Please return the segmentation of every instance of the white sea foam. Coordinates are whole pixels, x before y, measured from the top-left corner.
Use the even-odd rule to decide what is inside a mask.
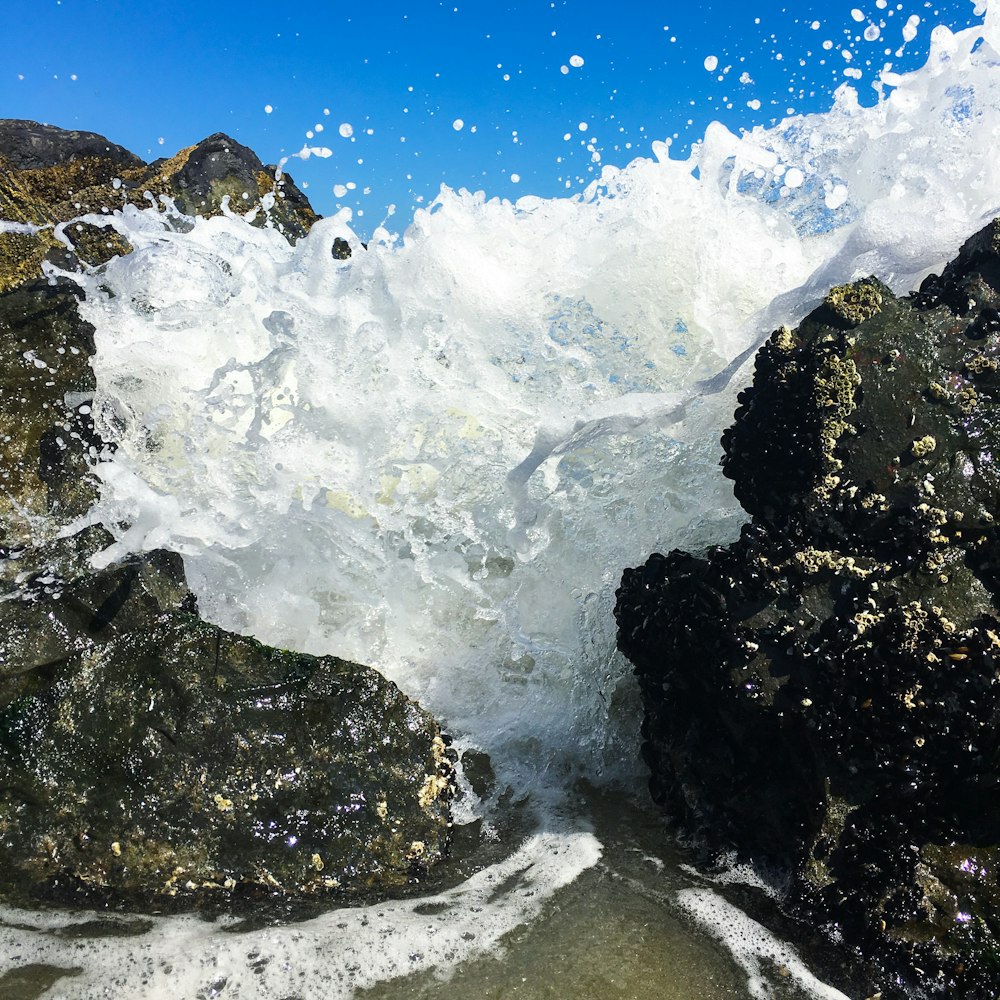
[[[181,550],[208,617],[277,645],[340,654],[377,665],[444,719],[450,730],[479,742],[523,784],[527,770],[621,774],[635,763],[635,717],[627,666],[614,651],[613,599],[620,570],[655,549],[726,539],[740,519],[718,468],[719,438],[745,376],[719,376],[778,323],[797,319],[833,284],[874,272],[905,293],[1000,208],[1000,166],[992,143],[1000,114],[1000,71],[996,21],[958,33],[935,28],[928,65],[915,74],[885,77],[894,89],[878,106],[864,109],[844,86],[832,110],[738,137],[713,125],[687,162],[671,160],[663,143],[654,144],[655,157],[611,169],[581,198],[502,201],[445,189],[399,240],[380,228],[365,250],[351,231],[349,212],[322,221],[293,249],[274,230],[250,228],[239,217],[170,221],[130,209],[113,219],[137,250],[87,279],[86,315],[97,327],[98,419],[107,436],[121,443],[114,461],[100,467],[105,489],[96,515],[121,526],[108,557],[163,545]],[[337,237],[353,246],[348,262],[330,254]]]
[[[875,108],[863,108],[845,86],[830,111],[738,137],[714,125],[686,162],[670,160],[666,143],[622,170],[608,167],[582,198],[502,201],[445,189],[399,239],[382,229],[362,248],[345,212],[321,222],[294,248],[273,230],[252,228],[235,214],[199,221],[129,209],[110,221],[137,249],[86,279],[85,315],[96,325],[97,418],[103,432],[121,447],[99,470],[105,486],[96,512],[118,539],[104,558],[165,545],[182,552],[207,618],[281,646],[339,654],[377,665],[436,714],[466,743],[488,749],[503,786],[561,788],[575,775],[622,779],[637,774],[638,711],[628,666],[614,650],[613,602],[620,571],[657,549],[727,540],[741,521],[730,491],[718,472],[719,434],[728,422],[754,346],[778,323],[796,321],[834,284],[873,273],[905,293],[1000,209],[1000,166],[994,142],[1000,119],[1000,17],[989,13],[985,26],[957,33],[936,27],[927,66],[907,76],[883,75],[892,92]],[[350,965],[372,963],[378,977],[398,974],[417,911],[394,903],[366,938],[352,911],[300,929],[261,933],[260,946],[276,970],[293,947],[312,962],[341,920],[351,928],[338,965],[323,964],[332,996],[352,985]],[[190,944],[202,985],[213,953],[231,975],[246,977],[246,940],[169,920],[113,955],[139,955],[123,980],[130,989]],[[23,959],[75,965],[78,953],[60,937],[4,930]],[[539,900],[593,860],[597,845],[577,838],[565,865],[531,868]],[[449,929],[424,938],[423,968],[470,954]],[[471,907],[480,883],[472,880],[447,899],[449,908]],[[379,965],[380,926],[395,943],[391,967]],[[538,912],[516,903],[497,929]],[[347,262],[330,253],[338,237],[353,247]],[[120,946],[97,940],[92,957]],[[710,897],[687,899],[706,913]]]
[[[252,1000],[281,1000],[290,996],[328,1000],[345,1000],[358,990],[378,982],[461,961],[482,953],[502,953],[501,937],[537,917],[553,891],[570,882],[600,859],[600,845],[590,833],[580,832],[535,834],[507,860],[479,872],[454,889],[416,901],[398,901],[335,911],[298,924],[242,932],[232,921],[209,924],[195,916],[151,919],[150,929],[131,936],[80,937],[79,927],[95,915],[49,914],[0,908],[0,976],[9,969],[34,964],[75,971],[45,994],[47,1000],[205,1000],[222,994]],[[108,918],[109,925],[128,926],[128,921]]]
[[[757,1000],[767,1000],[773,995],[764,974],[767,965],[779,970],[779,974],[794,982],[816,1000],[851,1000],[845,994],[817,979],[803,962],[794,948],[774,936],[768,930],[714,892],[704,889],[688,889],[678,892],[678,900],[682,908],[690,914],[706,932],[723,943],[747,974],[749,993]]]
[[[0,220],[0,234],[4,233],[17,234],[36,234],[46,227],[37,226],[27,223],[16,222]]]

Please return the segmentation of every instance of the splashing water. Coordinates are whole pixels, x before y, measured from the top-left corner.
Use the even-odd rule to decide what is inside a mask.
[[[86,316],[97,326],[98,415],[103,431],[122,448],[99,470],[106,486],[95,517],[124,525],[106,558],[163,545],[181,550],[207,617],[273,644],[371,661],[442,718],[451,731],[484,746],[523,785],[527,766],[620,776],[634,766],[635,725],[626,668],[614,651],[613,594],[621,569],[656,548],[724,539],[738,523],[730,493],[717,470],[718,439],[744,376],[726,369],[780,321],[794,321],[833,284],[874,273],[905,293],[1000,207],[1000,167],[991,149],[1000,96],[994,22],[956,34],[939,26],[923,70],[891,79],[892,94],[869,110],[844,86],[831,111],[737,137],[715,125],[686,163],[658,157],[611,169],[582,198],[505,202],[445,189],[431,210],[420,211],[401,242],[379,229],[366,250],[356,242],[345,213],[321,222],[296,248],[237,217],[172,221],[130,208],[112,222],[137,250],[87,278]],[[337,261],[330,249],[338,236],[352,242],[353,258]]]
[[[365,249],[354,237],[347,212],[321,222],[296,247],[232,214],[204,221],[129,209],[109,220],[137,249],[84,278],[86,316],[96,327],[97,416],[102,433],[121,447],[98,471],[105,486],[92,518],[118,528],[106,561],[132,551],[168,546],[181,552],[206,618],[276,645],[337,654],[375,665],[435,713],[462,742],[488,750],[501,781],[519,792],[566,788],[575,777],[621,782],[637,777],[638,709],[627,665],[614,649],[613,601],[621,569],[660,549],[727,541],[742,518],[718,467],[719,445],[754,347],[779,323],[797,321],[832,285],[875,273],[902,294],[955,253],[962,241],[1000,210],[1000,164],[993,149],[1000,118],[1000,10],[975,29],[934,29],[928,64],[909,76],[882,75],[889,93],[868,109],[844,86],[831,110],[738,137],[714,125],[686,162],[670,160],[664,145],[623,169],[608,168],[581,198],[508,202],[445,189],[399,239],[380,228]],[[590,833],[578,831],[569,866],[540,867],[535,890],[544,897],[597,860]],[[330,251],[338,237],[352,243],[353,257],[341,262]],[[514,923],[531,916],[510,903]]]

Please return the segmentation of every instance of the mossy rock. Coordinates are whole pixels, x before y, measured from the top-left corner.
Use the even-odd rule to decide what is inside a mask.
[[[93,571],[87,561],[110,540],[104,529],[93,527],[30,552],[32,569],[18,573],[0,610],[0,896],[24,904],[37,900],[149,907],[223,906],[266,897],[362,896],[404,886],[446,855],[450,838],[451,756],[435,720],[374,670],[333,657],[313,657],[268,647],[201,621],[185,579],[181,556],[158,550]]]
[[[4,883],[29,898],[115,897],[141,904],[179,895],[198,897],[220,893],[296,896],[324,892],[360,893],[401,885],[445,853],[449,828],[450,765],[434,720],[377,673],[332,657],[312,657],[268,648],[248,638],[227,633],[186,613],[167,613],[141,631],[132,631],[35,671],[30,684],[0,710],[0,870]]]

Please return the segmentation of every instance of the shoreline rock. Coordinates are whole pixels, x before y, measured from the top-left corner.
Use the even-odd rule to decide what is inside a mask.
[[[791,876],[783,907],[804,921],[837,929],[885,1000],[917,993],[991,999],[1000,993],[1000,539],[1000,220],[967,241],[957,259],[908,298],[898,299],[874,277],[835,290],[795,330],[777,330],[757,355],[753,386],[741,392],[734,424],[723,436],[723,467],[751,520],[736,543],[698,556],[675,550],[624,572],[616,609],[619,647],[635,666],[644,701],[643,746],[655,799],[710,852],[731,851]]]
[[[185,214],[218,215],[226,199],[243,213],[257,209],[253,224],[274,226],[293,242],[318,218],[287,175],[279,179],[247,148],[219,133],[169,159],[148,164],[100,136],[0,120],[0,219],[19,224],[0,233],[0,582],[0,898],[14,903],[49,902],[146,908],[215,906],[221,901],[341,896],[370,898],[417,880],[449,852],[454,755],[432,717],[373,669],[331,657],[314,657],[269,647],[201,621],[178,554],[162,551],[133,555],[97,571],[89,560],[112,540],[99,524],[73,531],[98,495],[92,466],[114,448],[97,437],[92,420],[94,329],[78,315],[79,287],[67,279],[45,280],[39,269],[46,258],[64,269],[95,266],[132,248],[114,231],[79,216],[108,216],[126,204],[164,208],[168,198]],[[56,237],[57,226],[72,224],[70,245]]]
[[[26,120],[0,119],[0,220],[20,225],[20,231],[0,231],[0,293],[39,276],[42,263],[47,260],[66,270],[105,263],[114,256],[132,252],[127,240],[98,221],[129,205],[166,212],[171,202],[184,215],[208,217],[221,214],[225,202],[234,213],[253,216],[251,224],[274,227],[292,243],[306,234],[318,217],[291,177],[273,165],[265,166],[253,151],[220,132],[169,157],[147,163],[96,133],[66,131]],[[73,222],[72,239],[59,235],[58,228]]]

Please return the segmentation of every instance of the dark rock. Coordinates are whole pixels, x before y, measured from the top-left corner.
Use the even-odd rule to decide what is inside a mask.
[[[0,119],[0,154],[15,170],[32,170],[62,165],[86,158],[105,160],[122,167],[133,168],[146,166],[143,160],[123,147],[96,133],[64,129],[27,120]]]
[[[185,212],[219,213],[227,196],[249,209],[275,198],[257,223],[276,225],[290,240],[305,233],[316,216],[288,180],[276,180],[252,152],[219,134],[159,164],[133,166],[116,146],[107,157],[86,137],[78,158],[67,135],[29,123],[0,123],[0,135],[41,135],[36,151],[0,160],[0,216],[27,224],[22,232],[0,234],[0,639],[0,896],[20,902],[43,899],[136,906],[188,905],[338,893],[364,897],[403,885],[442,858],[449,846],[453,756],[433,718],[374,670],[332,657],[313,657],[271,648],[201,621],[178,554],[161,551],[133,555],[97,571],[91,560],[113,541],[102,525],[86,523],[98,489],[93,466],[113,453],[113,444],[99,439],[92,418],[94,330],[78,313],[79,287],[68,279],[44,280],[38,270],[46,257],[65,267],[92,265],[129,246],[99,246],[111,231],[93,223],[73,223],[74,251],[53,237],[51,225],[145,199],[145,192],[170,195]]]
[[[80,317],[77,304],[82,294],[78,286],[65,279],[51,284],[38,278],[0,297],[0,484],[0,545],[8,552],[40,544],[87,511],[98,494],[91,468],[101,444],[94,433],[90,409],[95,379],[89,362],[94,350],[94,328]]]
[[[202,622],[186,585],[180,556],[163,550],[129,557],[98,572],[87,568],[84,559],[109,539],[100,528],[73,537],[77,560],[69,559],[65,541],[59,561],[21,575],[0,606],[0,893],[13,900],[117,901],[135,905],[161,905],[163,896],[198,906],[228,898],[370,893],[404,885],[446,855],[450,838],[451,756],[433,718],[374,670],[332,657],[315,657],[277,650]]]
[[[267,212],[288,238],[294,240],[303,237],[317,218],[306,198],[295,186],[289,175],[283,173],[277,178],[277,167],[265,168],[255,153],[223,133],[215,133],[169,160],[158,161],[150,166],[169,184],[171,195],[179,210],[188,215],[214,215],[227,197],[231,211],[245,213],[261,203],[261,199],[269,193],[275,194],[275,207]]]
[[[3,604],[0,619],[20,662],[0,675],[0,872],[7,897],[67,901],[116,899],[149,906],[178,895],[202,906],[213,897],[301,896],[319,893],[358,894],[400,886],[443,857],[448,845],[451,767],[444,743],[432,718],[374,671],[331,657],[313,657],[277,650],[212,626],[181,610],[187,598],[178,556],[152,552],[77,581],[61,581],[56,594]],[[22,621],[39,605],[44,613],[25,634]]]
[[[724,434],[724,470],[751,519],[737,542],[699,557],[676,551],[625,572],[618,597],[619,646],[635,665],[644,700],[644,754],[651,767],[653,795],[711,851],[729,851],[782,869],[794,876],[784,907],[804,919],[838,927],[848,943],[858,947],[885,999],[919,989],[953,996],[993,998],[1000,993],[1000,869],[1000,686],[998,682],[1000,563],[1000,375],[1000,223],[993,223],[964,246],[957,260],[902,301],[874,278],[837,289],[794,331],[779,329],[757,355],[753,387],[741,393],[734,425]]]

